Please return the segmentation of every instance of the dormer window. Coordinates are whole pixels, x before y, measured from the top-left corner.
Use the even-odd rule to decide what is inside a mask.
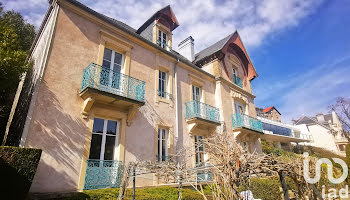
[[[163,48],[165,48],[167,45],[167,37],[166,33],[160,30],[158,30],[158,45]]]

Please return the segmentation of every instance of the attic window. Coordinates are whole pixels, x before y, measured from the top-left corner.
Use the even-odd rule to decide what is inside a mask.
[[[166,33],[162,32],[164,31],[158,30],[158,40],[157,42],[160,47],[165,48],[167,45],[167,37]]]

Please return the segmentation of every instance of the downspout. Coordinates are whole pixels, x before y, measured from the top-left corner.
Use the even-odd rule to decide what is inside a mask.
[[[177,65],[179,61],[179,59],[178,57],[174,65],[174,71],[175,87],[175,99],[176,111],[175,115],[176,119],[175,125],[176,123],[175,134],[175,151],[177,154],[178,148],[178,144],[179,128],[179,114],[178,97],[178,84],[177,69]],[[177,160],[178,162],[178,157]]]

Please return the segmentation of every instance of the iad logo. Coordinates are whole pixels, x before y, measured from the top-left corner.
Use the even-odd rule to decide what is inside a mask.
[[[327,167],[327,175],[330,182],[334,184],[339,184],[343,182],[346,178],[348,174],[348,168],[345,162],[342,160],[338,158],[332,158],[332,160],[336,163],[340,164],[343,170],[343,172],[342,176],[338,178],[334,178],[333,175],[333,166],[332,162],[328,159],[327,158],[323,158],[319,159],[316,163],[316,169],[315,176],[314,178],[310,178],[309,167],[309,154],[306,152],[304,152],[304,162],[303,160],[304,168],[304,177],[307,183],[312,184],[314,184],[320,180],[321,174],[321,165],[326,163]],[[333,188],[328,189],[328,194],[326,194],[326,188],[324,184],[322,187],[322,198],[336,198],[337,196],[341,198],[348,198],[348,185],[347,185],[343,188],[339,189],[339,193],[338,195],[337,189]]]
[[[331,161],[329,159],[325,158],[318,159],[316,163],[316,174],[314,178],[310,178],[309,169],[309,154],[306,152],[304,152],[304,177],[307,183],[311,184],[315,184],[316,183],[320,180],[321,174],[321,167],[322,163],[327,164],[327,173],[329,181],[334,184],[338,184],[343,182],[346,178],[348,174],[348,168],[345,162],[342,160],[338,158],[332,158],[332,160],[336,163],[340,164],[343,170],[343,172],[342,176],[338,178],[334,178],[333,175],[333,165]]]

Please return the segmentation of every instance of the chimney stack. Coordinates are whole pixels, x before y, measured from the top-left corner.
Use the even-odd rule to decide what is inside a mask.
[[[195,58],[194,51],[194,39],[190,36],[184,40],[183,41],[179,43],[178,48],[179,53],[183,56],[187,58],[188,60],[192,62]]]
[[[324,122],[325,121],[324,116],[322,113],[318,113],[316,116],[318,122]]]

